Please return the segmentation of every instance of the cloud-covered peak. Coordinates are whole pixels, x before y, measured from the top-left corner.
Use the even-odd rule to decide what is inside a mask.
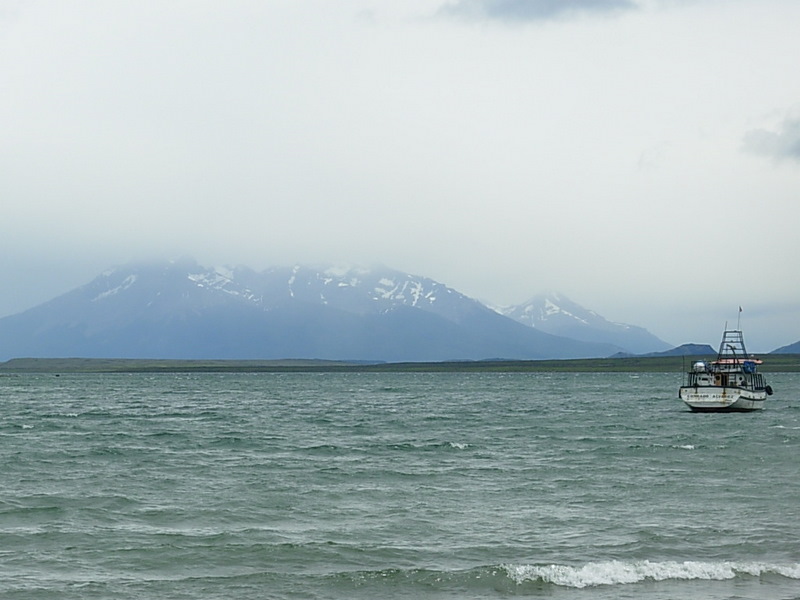
[[[485,19],[512,22],[527,22],[559,19],[584,14],[604,14],[635,9],[637,5],[631,0],[456,0],[445,5],[440,9],[440,13],[446,16],[452,16],[471,19]]]

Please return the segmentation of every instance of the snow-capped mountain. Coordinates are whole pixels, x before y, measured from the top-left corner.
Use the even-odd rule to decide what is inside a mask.
[[[386,361],[426,361],[497,358],[556,358],[608,356],[622,349],[611,344],[576,341],[531,329],[436,281],[385,268],[286,267],[257,272],[246,267],[206,268],[189,259],[167,263],[127,265],[107,271],[89,283],[44,304],[0,320],[0,361],[13,357],[224,358],[238,359],[307,358]]]
[[[589,342],[601,341],[617,345],[625,349],[627,353],[638,354],[663,351],[669,349],[671,345],[658,338],[643,328],[631,325],[611,322],[598,314],[577,304],[562,294],[556,293],[539,294],[521,305],[498,309],[500,313],[537,330],[556,335]]]

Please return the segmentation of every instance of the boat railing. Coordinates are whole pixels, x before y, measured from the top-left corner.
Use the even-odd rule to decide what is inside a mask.
[[[709,386],[714,387],[736,387],[748,389],[763,389],[765,386],[763,376],[759,373],[748,373],[740,371],[735,373],[731,373],[726,371],[715,371],[710,370],[701,372],[692,371],[688,373],[687,385],[691,387],[705,387]]]

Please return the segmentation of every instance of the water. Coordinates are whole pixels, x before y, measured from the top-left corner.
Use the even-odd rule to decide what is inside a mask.
[[[800,599],[800,374],[770,375],[776,394],[760,414],[690,414],[676,396],[681,376],[658,374],[348,374],[34,375],[0,378],[0,598],[229,599],[505,598],[524,597],[615,599],[625,598]]]

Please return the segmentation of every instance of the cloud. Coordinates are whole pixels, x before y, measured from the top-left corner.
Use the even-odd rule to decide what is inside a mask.
[[[744,146],[746,150],[752,153],[773,158],[777,160],[787,159],[800,161],[800,119],[786,119],[776,131],[761,129],[751,130],[744,136]]]
[[[631,0],[459,0],[445,5],[440,10],[441,15],[473,19],[486,19],[513,22],[546,21],[582,14],[603,14],[634,9],[638,6]]]

